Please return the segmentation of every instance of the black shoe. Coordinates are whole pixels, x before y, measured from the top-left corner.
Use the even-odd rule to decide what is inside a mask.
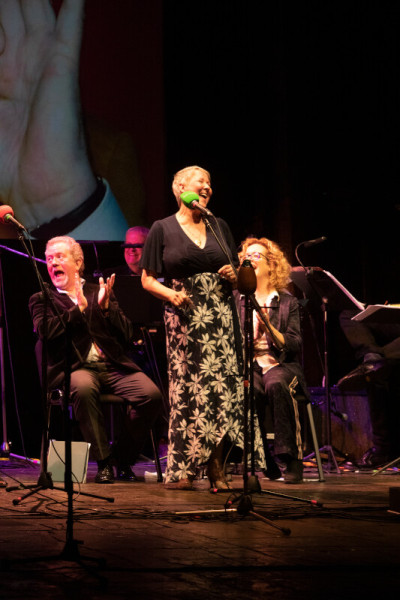
[[[132,482],[136,482],[139,480],[138,479],[134,473],[129,465],[125,465],[123,466],[117,467],[117,472],[116,479],[120,480],[121,481]]]
[[[337,385],[340,391],[358,391],[365,388],[368,383],[381,383],[387,378],[391,370],[390,364],[383,358],[382,360],[363,363],[357,367],[338,381]]]
[[[374,447],[372,447],[364,453],[361,459],[357,464],[358,467],[362,469],[377,469],[391,462],[394,458],[387,453]]]
[[[114,474],[113,469],[111,465],[107,465],[102,468],[99,468],[97,473],[95,477],[95,483],[103,484],[110,483],[114,483]]]
[[[267,468],[263,471],[265,476],[266,477],[271,480],[275,480],[279,479],[283,476],[279,467],[273,459],[270,460],[267,460]]]
[[[295,484],[303,482],[303,464],[302,460],[296,459],[292,459],[288,461],[286,470],[284,474],[284,482],[287,484]]]

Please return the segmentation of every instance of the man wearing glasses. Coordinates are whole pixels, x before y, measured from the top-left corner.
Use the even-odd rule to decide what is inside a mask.
[[[125,236],[125,241],[122,245],[124,252],[125,265],[116,266],[112,269],[107,269],[104,275],[108,275],[114,272],[117,276],[121,275],[128,276],[141,276],[141,269],[139,265],[141,258],[143,249],[149,230],[148,228],[141,226],[137,226],[127,229]]]

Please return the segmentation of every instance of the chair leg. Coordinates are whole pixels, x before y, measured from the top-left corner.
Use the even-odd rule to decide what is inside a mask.
[[[315,456],[319,475],[319,481],[321,482],[325,481],[324,476],[321,459],[320,457],[319,446],[316,434],[315,425],[313,415],[311,402],[307,402],[307,410],[309,421],[310,428],[313,441],[314,451]]]
[[[157,445],[155,441],[154,431],[152,428],[150,431],[151,440],[153,449],[154,457],[155,464],[157,473],[157,481],[162,483],[163,479],[160,460]]]
[[[115,440],[115,436],[114,417],[114,408],[112,403],[110,403],[110,408],[109,406],[110,413],[109,417],[110,421],[110,439],[111,447],[114,446]]]

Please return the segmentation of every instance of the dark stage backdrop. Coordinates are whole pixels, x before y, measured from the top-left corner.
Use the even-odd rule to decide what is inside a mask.
[[[398,232],[399,228],[400,98],[398,30],[400,26],[400,4],[395,0],[382,3],[370,0],[340,2],[308,0],[302,2],[225,0],[197,2],[177,0],[164,3],[164,43],[167,170],[168,174],[187,164],[199,163],[211,171],[214,193],[210,208],[229,222],[239,243],[250,232],[273,238],[287,250],[290,260],[296,263],[293,250],[299,242],[325,235],[328,242],[300,252],[300,258],[308,265],[319,266],[333,273],[359,300],[371,303],[400,301]]]

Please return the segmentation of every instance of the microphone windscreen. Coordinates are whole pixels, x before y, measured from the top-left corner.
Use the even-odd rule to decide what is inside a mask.
[[[184,191],[180,196],[181,201],[187,206],[190,208],[193,201],[199,202],[199,196],[197,193],[190,191]]]
[[[1,205],[0,208],[0,222],[2,223],[6,223],[5,218],[6,215],[9,214],[12,216],[14,216],[14,214],[13,210],[10,206],[6,205]]]
[[[254,293],[256,289],[257,285],[257,278],[253,267],[249,259],[245,259],[240,267],[238,271],[237,284],[237,289],[241,294],[250,295]]]

